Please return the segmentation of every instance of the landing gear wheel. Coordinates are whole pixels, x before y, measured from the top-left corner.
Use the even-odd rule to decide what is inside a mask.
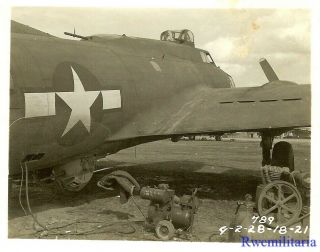
[[[269,183],[265,186],[260,193],[258,201],[258,212],[260,216],[272,217],[274,218],[271,224],[267,221],[267,225],[271,227],[282,226],[289,226],[295,223],[298,219],[301,213],[302,207],[302,199],[300,193],[295,186],[287,182],[280,180]]]
[[[284,141],[280,141],[274,145],[272,153],[272,158],[271,165],[274,166],[284,167],[288,167],[291,173],[294,169],[294,155],[292,145],[289,143]]]
[[[173,225],[170,221],[165,220],[161,220],[156,226],[155,231],[158,238],[162,240],[170,240],[173,238],[175,231],[175,229]]]

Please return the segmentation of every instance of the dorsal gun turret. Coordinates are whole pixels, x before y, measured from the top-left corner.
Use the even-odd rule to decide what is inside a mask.
[[[194,41],[194,37],[193,33],[189,30],[188,29],[184,29],[182,30],[167,30],[161,33],[160,38],[161,41],[168,41],[180,44],[184,44],[190,46],[195,47]]]

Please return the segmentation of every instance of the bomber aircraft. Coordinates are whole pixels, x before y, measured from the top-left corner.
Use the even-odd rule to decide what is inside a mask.
[[[188,30],[169,30],[162,33],[159,40],[131,37],[124,35],[101,35],[81,36],[74,33],[64,33],[80,39],[62,39],[19,23],[12,21],[11,26],[10,110],[9,177],[20,175],[25,169],[40,177],[53,176],[55,181],[66,191],[80,191],[90,180],[96,168],[96,160],[126,148],[149,142],[171,138],[173,142],[184,136],[193,136],[199,134],[221,135],[228,132],[259,132],[262,136],[262,144],[264,162],[268,162],[271,147],[268,141],[277,135],[297,127],[309,127],[311,123],[311,100],[310,85],[299,85],[290,81],[280,81],[266,59],[260,60],[260,64],[268,80],[266,84],[256,87],[236,88],[231,76],[216,65],[209,52],[195,47],[193,33]]]

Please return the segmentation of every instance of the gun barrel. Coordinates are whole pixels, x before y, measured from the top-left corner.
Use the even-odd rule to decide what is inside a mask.
[[[82,39],[87,40],[88,40],[88,38],[83,36],[72,33],[66,32],[64,32],[64,34],[70,36]]]

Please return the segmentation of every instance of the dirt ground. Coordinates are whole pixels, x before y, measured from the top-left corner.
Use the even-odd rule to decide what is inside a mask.
[[[57,192],[53,184],[40,185],[30,185],[29,190],[30,202],[32,209],[40,223],[47,226],[48,231],[42,231],[39,226],[35,225],[32,217],[24,215],[18,201],[19,185],[14,185],[12,195],[9,199],[9,219],[8,228],[9,238],[77,239],[122,240],[158,240],[154,233],[144,229],[144,219],[143,214],[147,214],[149,201],[141,199],[135,195],[135,202],[140,206],[142,213],[137,208],[132,200],[125,204],[120,204],[118,193],[104,190],[96,186],[97,181],[102,177],[112,171],[119,169],[128,171],[143,186],[151,186],[166,183],[175,190],[177,195],[190,194],[193,188],[198,188],[197,196],[201,199],[201,204],[195,218],[191,241],[228,241],[228,234],[219,235],[219,228],[229,225],[234,215],[238,200],[242,200],[245,194],[249,193],[254,196],[257,185],[261,183],[260,173],[261,151],[258,141],[238,139],[234,141],[180,141],[176,143],[166,140],[142,145],[124,150],[118,153],[107,157],[99,163],[100,168],[106,167],[110,169],[95,174],[93,178],[81,193],[69,195],[62,195]],[[296,170],[310,171],[310,141],[306,140],[292,141],[295,157]],[[266,230],[262,235],[264,239],[268,237],[276,239],[280,236]],[[288,235],[293,238],[307,239],[308,234],[295,234],[289,231]],[[250,235],[259,238],[259,234],[255,233]],[[185,240],[182,236],[175,240]],[[309,224],[305,222],[303,227]]]

